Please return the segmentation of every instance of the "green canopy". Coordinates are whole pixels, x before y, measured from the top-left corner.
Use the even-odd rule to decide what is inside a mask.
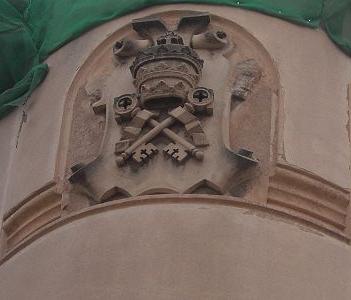
[[[89,29],[110,20],[143,8],[154,5],[178,3],[196,3],[220,5],[224,5],[254,10],[278,17],[301,25],[313,28],[320,26],[324,27],[329,36],[341,49],[351,56],[351,0],[97,0],[0,0],[0,118],[4,116],[15,107],[24,103],[31,93],[41,82],[45,77],[48,71],[48,66],[42,63],[51,53]]]

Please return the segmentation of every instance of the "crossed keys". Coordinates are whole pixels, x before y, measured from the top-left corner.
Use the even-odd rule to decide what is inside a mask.
[[[199,160],[204,159],[204,153],[197,147],[209,145],[208,144],[199,120],[191,112],[180,106],[171,111],[166,119],[161,122],[155,121],[153,113],[145,109],[138,111],[131,121],[129,125],[123,128],[122,139],[116,143],[116,151],[117,157],[116,161],[118,166],[123,166],[130,159],[139,164],[142,164],[146,162],[158,153],[158,148],[150,142],[161,133],[172,141],[163,150],[165,155],[170,157],[177,162],[182,163],[190,155]],[[173,125],[177,120],[184,125],[186,130],[193,139],[194,145],[168,128]],[[139,137],[142,130],[146,124],[152,128],[150,131]]]

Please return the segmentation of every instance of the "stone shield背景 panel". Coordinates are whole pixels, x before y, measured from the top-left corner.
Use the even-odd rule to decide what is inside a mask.
[[[66,199],[69,207],[104,202],[136,195],[171,193],[217,194],[246,197],[262,203],[267,190],[270,166],[275,156],[274,140],[278,101],[278,76],[270,57],[260,43],[241,27],[227,20],[204,13],[176,11],[136,20],[128,26],[119,30],[105,41],[86,61],[72,85],[69,101],[72,112],[67,113],[66,122],[71,122],[71,129],[67,137],[68,150],[66,158]]]
[[[108,30],[99,28],[58,51],[59,56],[45,84],[55,86],[59,81],[63,87],[51,101],[61,102],[64,109],[56,114],[63,117],[56,150],[57,160],[52,171],[55,175],[47,185],[36,191],[14,207],[8,204],[3,224],[4,240],[3,247],[8,257],[52,226],[59,223],[72,213],[84,214],[84,208],[103,202],[111,202],[103,205],[126,205],[138,199],[148,199],[152,202],[155,194],[169,194],[169,199],[190,202],[197,197],[206,197],[207,201],[218,201],[218,197],[224,197],[234,205],[249,205],[253,208],[280,214],[348,240],[349,189],[340,186],[340,182],[323,176],[322,168],[316,173],[317,158],[309,159],[309,165],[298,164],[288,155],[292,150],[303,153],[300,158],[307,159],[311,153],[296,144],[287,143],[286,134],[293,132],[285,129],[291,120],[306,119],[306,115],[292,113],[291,106],[302,108],[301,103],[291,96],[307,93],[307,89],[299,90],[297,85],[304,80],[302,75],[299,82],[291,81],[295,66],[282,59],[279,47],[273,47],[281,39],[264,36],[265,29],[254,27],[239,13],[234,9],[231,13],[239,18],[230,17],[219,8],[213,6],[213,13],[178,10],[155,9],[153,14],[140,12],[135,15],[140,19],[116,20],[117,25],[106,24]],[[76,65],[66,72],[67,64],[63,64],[64,58],[71,54],[70,62],[76,61]],[[90,45],[87,50],[78,51],[74,43]],[[293,25],[284,23],[287,29],[299,32]],[[299,139],[306,138],[309,133],[307,126]],[[267,16],[255,15],[263,24]],[[326,113],[324,108],[315,106],[320,112]],[[50,88],[46,87],[43,93],[47,94]],[[25,129],[33,127],[29,122]]]

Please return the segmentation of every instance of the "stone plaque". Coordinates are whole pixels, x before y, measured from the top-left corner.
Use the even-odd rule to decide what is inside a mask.
[[[278,77],[268,53],[256,39],[236,24],[206,13],[176,11],[134,20],[127,27],[119,29],[94,51],[82,67],[72,85],[68,105],[71,116],[65,121],[70,123],[66,161],[66,196],[72,208],[75,202],[94,204],[139,195],[172,193],[231,195],[259,201],[267,189],[270,165],[274,160],[276,100]]]

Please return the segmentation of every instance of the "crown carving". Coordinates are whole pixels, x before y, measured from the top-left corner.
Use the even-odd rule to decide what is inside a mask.
[[[184,45],[182,37],[173,32],[168,32],[157,39],[157,45],[150,47],[139,52],[130,68],[132,74],[134,79],[134,83],[140,96],[141,105],[148,107],[162,107],[164,101],[169,106],[171,101],[178,105],[182,103],[186,100],[189,90],[195,88],[200,80],[203,62],[195,51],[188,46]]]

